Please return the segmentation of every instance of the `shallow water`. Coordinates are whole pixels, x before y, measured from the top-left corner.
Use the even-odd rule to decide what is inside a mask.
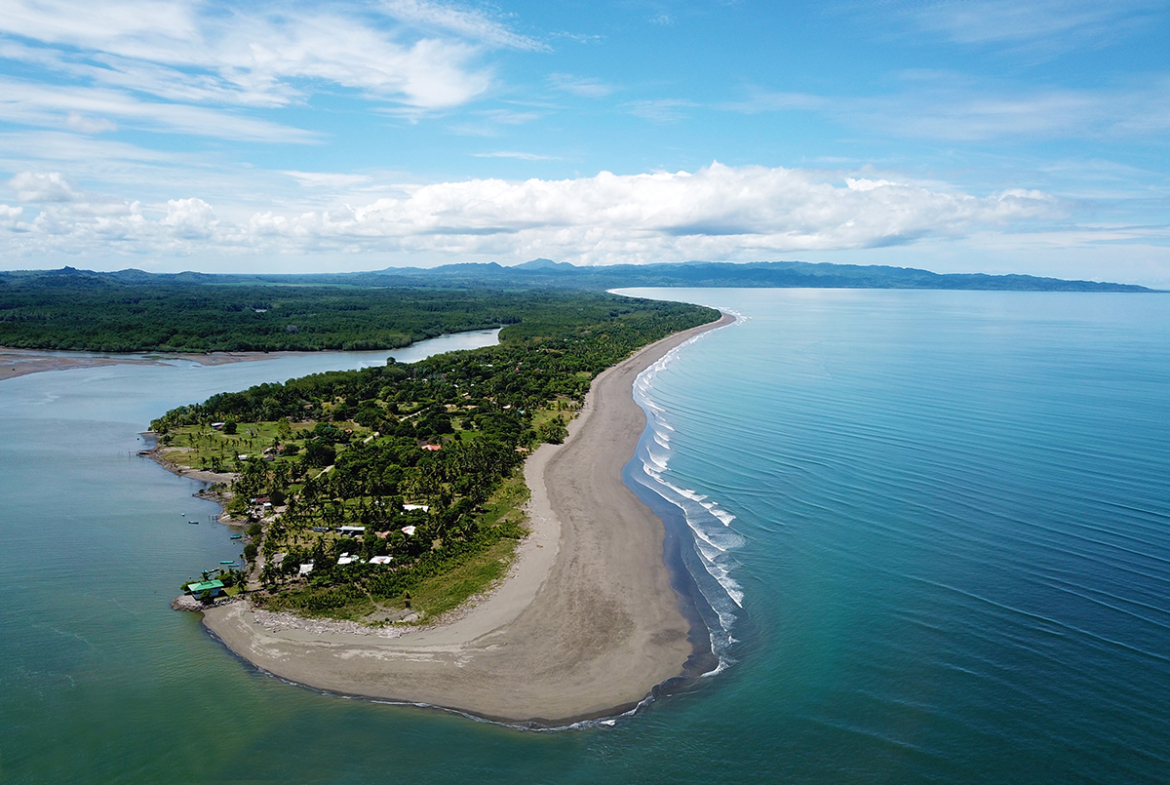
[[[1170,343],[1170,300],[1158,295],[777,290],[657,290],[653,295],[734,308],[746,319],[686,346],[648,378],[644,401],[661,409],[629,474],[684,501],[690,516],[671,515],[670,525],[701,534],[702,556],[689,538],[683,548],[716,612],[708,612],[727,670],[610,727],[529,734],[432,711],[342,699],[281,683],[241,663],[203,632],[196,617],[168,610],[181,579],[239,553],[224,526],[182,524],[215,508],[189,495],[198,487],[134,456],[137,432],[164,409],[223,389],[322,369],[288,365],[273,378],[251,363],[207,369],[118,367],[33,375],[0,383],[0,597],[0,782],[406,782],[1154,783],[1170,777]]]

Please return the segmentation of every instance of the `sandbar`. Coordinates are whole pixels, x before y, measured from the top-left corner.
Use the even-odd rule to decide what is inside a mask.
[[[597,376],[564,445],[542,445],[525,463],[525,477],[532,494],[528,507],[530,534],[521,544],[509,576],[494,592],[457,614],[453,622],[403,632],[398,628],[356,633],[325,623],[283,624],[244,601],[205,610],[204,625],[233,652],[267,672],[296,683],[341,694],[441,707],[504,722],[555,726],[582,719],[612,716],[636,706],[661,684],[681,675],[693,648],[688,638],[689,629],[664,561],[664,523],[622,482],[621,471],[632,457],[647,420],[631,394],[635,377],[672,349],[697,334],[734,321],[726,315],[719,321],[675,334],[645,348]]]
[[[54,352],[0,347],[0,381],[29,374],[42,372],[102,367],[114,365],[164,365],[177,360],[194,362],[208,366],[214,366],[231,363],[263,360],[281,356],[298,356],[312,353],[303,351],[259,352],[212,352],[204,354],[184,353],[155,353],[111,354]]]

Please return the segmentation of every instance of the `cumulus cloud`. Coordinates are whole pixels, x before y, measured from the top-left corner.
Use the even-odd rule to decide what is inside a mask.
[[[198,198],[175,199],[167,202],[167,215],[160,221],[163,226],[170,227],[176,236],[188,239],[210,238],[218,222],[211,205]]]
[[[20,219],[23,213],[23,207],[19,206],[12,206],[0,203],[0,225],[10,227],[15,225]]]
[[[65,179],[59,172],[42,173],[22,172],[13,177],[8,183],[9,187],[16,191],[19,199],[25,202],[68,202],[77,200],[80,195]]]
[[[21,240],[22,246],[66,250],[97,235],[119,236],[121,246],[147,253],[169,248],[205,251],[304,253],[332,250],[386,252],[433,257],[490,254],[512,259],[540,255],[583,263],[647,262],[687,258],[755,258],[775,252],[869,248],[914,242],[923,238],[953,238],[974,231],[1006,230],[1062,214],[1061,204],[1042,192],[1015,190],[983,197],[909,182],[780,168],[730,167],[716,163],[697,171],[617,175],[605,171],[593,177],[564,180],[472,180],[424,185],[399,198],[383,198],[355,206],[287,213],[270,210],[223,220],[200,198],[168,200],[163,217],[149,221],[139,204],[106,207],[100,215],[89,206],[54,205],[37,217],[43,235]]]

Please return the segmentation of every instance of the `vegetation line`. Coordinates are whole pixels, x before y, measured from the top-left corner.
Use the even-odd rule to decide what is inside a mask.
[[[443,354],[408,366],[389,359],[384,367],[320,374],[213,396],[205,402],[174,409],[152,423],[162,456],[171,463],[236,474],[226,511],[255,522],[254,539],[244,552],[259,580],[253,602],[268,609],[378,624],[425,621],[456,607],[506,575],[517,543],[526,532],[520,507],[528,496],[520,468],[527,454],[542,442],[560,443],[595,376],[643,346],[681,330],[717,320],[720,312],[709,308],[604,295],[530,293],[517,302],[519,320],[501,330],[499,346]]]

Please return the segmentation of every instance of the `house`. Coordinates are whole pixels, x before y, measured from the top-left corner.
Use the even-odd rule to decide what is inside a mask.
[[[392,556],[386,556],[373,556],[370,560],[370,564],[390,564],[392,560]]]
[[[191,583],[186,586],[187,593],[198,598],[202,599],[205,593],[207,597],[214,598],[222,595],[225,588],[223,582],[219,579]]]
[[[365,531],[365,526],[340,526],[337,530],[342,536],[363,536]]]
[[[407,525],[409,526],[402,527],[401,531],[408,536],[412,536],[415,534],[417,527],[412,525]]]
[[[308,562],[302,563],[299,567],[298,576],[306,576],[313,570],[314,564],[311,560]]]
[[[403,507],[404,511],[408,512],[413,511],[420,510],[424,512],[429,512],[429,505],[411,504],[404,504]]]
[[[440,451],[442,446],[438,445],[426,444],[421,446],[421,449],[427,451]]]

